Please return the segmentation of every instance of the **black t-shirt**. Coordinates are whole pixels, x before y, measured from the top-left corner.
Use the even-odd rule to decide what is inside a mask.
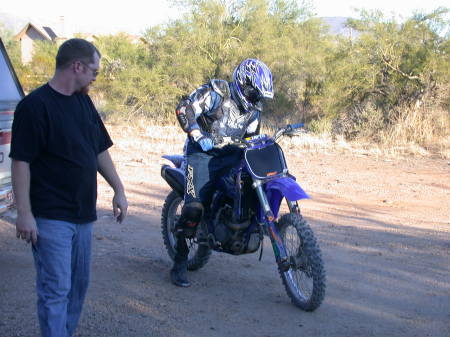
[[[110,147],[112,142],[89,96],[84,94],[78,93],[69,96],[61,94],[45,84],[28,95],[17,105],[12,128],[12,136],[10,158],[30,163],[31,182],[30,187],[30,196],[32,211],[35,217],[41,217],[78,223],[84,223],[96,221],[97,175],[97,155]]]

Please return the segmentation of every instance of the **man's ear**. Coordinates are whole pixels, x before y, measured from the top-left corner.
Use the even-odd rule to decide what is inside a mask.
[[[82,65],[80,61],[76,61],[72,63],[72,69],[74,73],[78,73],[82,71]]]

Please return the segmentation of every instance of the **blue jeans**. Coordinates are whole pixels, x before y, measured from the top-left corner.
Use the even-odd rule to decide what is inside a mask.
[[[92,223],[84,224],[76,224],[64,221],[36,218],[37,226],[39,234],[37,243],[32,248],[36,270],[37,308],[42,337],[68,337],[72,336],[76,328],[81,312],[89,281],[91,249]]]

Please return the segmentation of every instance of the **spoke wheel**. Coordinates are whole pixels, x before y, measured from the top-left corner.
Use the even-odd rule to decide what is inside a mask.
[[[175,252],[176,238],[174,234],[175,227],[181,214],[181,212],[183,205],[183,198],[179,196],[176,192],[172,191],[167,196],[163,207],[161,221],[161,228],[164,244],[168,252],[168,254],[172,260],[174,259],[176,251]],[[208,261],[211,254],[210,248],[204,245],[199,245],[192,239],[187,241],[190,249],[188,259],[188,270],[196,270],[204,266]]]
[[[282,271],[279,267],[279,272],[288,295],[293,303],[300,308],[306,311],[312,311],[318,308],[323,300],[325,293],[325,281],[326,277],[320,250],[313,233],[307,222],[303,219],[301,215],[293,214],[287,214],[282,216],[278,223],[280,234],[283,240],[284,245],[289,258],[290,266],[289,271]]]

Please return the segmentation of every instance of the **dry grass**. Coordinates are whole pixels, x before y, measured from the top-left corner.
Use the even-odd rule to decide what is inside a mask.
[[[430,156],[437,155],[443,158],[450,159],[450,136],[447,136],[447,143],[441,142],[439,146],[425,148],[411,141],[407,142],[399,142],[401,135],[397,134],[397,139],[392,134],[390,139],[386,135],[386,141],[382,144],[378,144],[368,141],[347,142],[342,138],[338,138],[334,140],[328,135],[315,135],[304,132],[299,132],[296,136],[289,138],[285,137],[280,140],[280,144],[287,153],[305,152],[320,153],[346,153],[360,155],[390,157],[399,157],[411,155],[416,156]],[[185,139],[185,135],[181,130],[178,125],[154,125],[147,121],[143,120],[139,120],[127,125],[123,122],[106,123],[116,144],[122,151],[129,151],[136,150],[143,154],[146,153],[152,153],[160,155],[181,153]],[[274,130],[263,128],[262,132],[272,134]]]
[[[159,155],[168,154],[174,154],[181,153],[185,139],[185,136],[178,126],[168,126],[146,125],[142,124],[138,125],[128,125],[116,123],[113,124],[107,123],[106,126],[109,131],[118,150],[126,152],[135,152],[137,156],[145,157],[149,154],[155,154]],[[139,157],[134,159],[138,161]]]
[[[445,158],[450,158],[450,116],[448,111],[441,109],[426,110],[422,108],[417,107],[415,108],[404,109],[397,121],[393,126],[381,134],[382,148],[401,148],[406,149],[414,154],[416,153],[420,155],[428,153],[435,154]]]

